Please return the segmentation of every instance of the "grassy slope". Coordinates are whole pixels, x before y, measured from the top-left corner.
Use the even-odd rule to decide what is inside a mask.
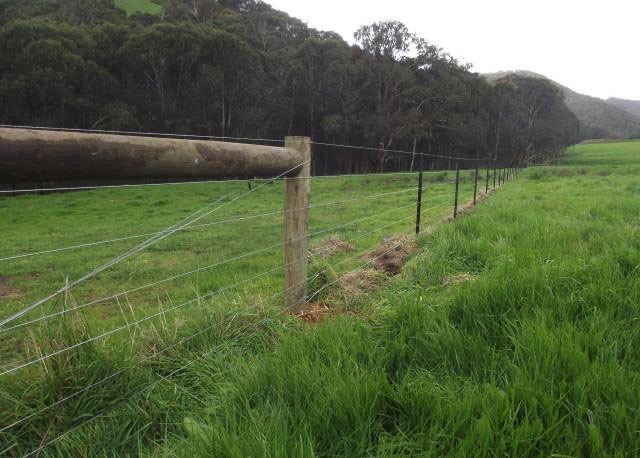
[[[640,263],[639,199],[640,143],[632,144],[581,147],[559,167],[531,171],[473,215],[422,240],[424,249],[390,290],[375,298],[381,309],[372,323],[337,321],[310,331],[285,336],[273,350],[245,362],[223,383],[213,383],[201,394],[204,408],[198,414],[197,427],[188,422],[190,437],[170,448],[166,455],[189,456],[398,456],[635,456],[639,450],[640,357],[637,352],[640,293],[637,270]],[[454,286],[442,286],[462,274],[476,279]]]
[[[130,15],[139,12],[141,13],[158,14],[162,11],[162,6],[156,0],[156,2],[149,0],[115,0],[116,6],[120,8]]]
[[[24,400],[11,409],[1,406],[5,422],[40,397],[56,400],[124,366],[125,374],[64,404],[56,416],[38,415],[18,432],[25,450],[41,442],[42,431],[49,431],[45,440],[79,424],[78,429],[43,451],[42,456],[102,456],[106,455],[211,456],[634,456],[640,449],[638,404],[640,399],[638,342],[640,239],[638,225],[640,182],[640,143],[582,145],[558,166],[530,170],[486,203],[476,213],[421,239],[422,249],[392,286],[364,299],[346,302],[356,317],[346,316],[312,328],[278,316],[273,310],[231,313],[234,307],[209,307],[199,321],[176,331],[159,323],[154,333],[140,331],[131,335],[131,342],[143,339],[159,348],[214,324],[197,338],[144,365],[123,348],[84,347],[70,358],[54,359],[47,382],[32,383],[20,378],[0,380],[5,396]],[[84,331],[81,324],[71,322],[66,332],[81,340]],[[82,426],[84,419],[104,411],[106,415]]]

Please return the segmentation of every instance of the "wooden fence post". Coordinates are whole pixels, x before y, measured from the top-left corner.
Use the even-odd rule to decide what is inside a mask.
[[[423,197],[424,163],[424,154],[421,152],[419,160],[419,166],[420,170],[419,172],[418,187],[418,191],[416,213],[416,235],[419,235],[421,230],[421,223],[422,203]]]
[[[311,143],[309,137],[285,137],[285,147],[295,150],[300,153],[303,164],[297,176],[284,179],[284,213],[285,263],[285,308],[292,313],[299,313],[305,310],[307,302],[308,248],[309,204],[311,160]]]

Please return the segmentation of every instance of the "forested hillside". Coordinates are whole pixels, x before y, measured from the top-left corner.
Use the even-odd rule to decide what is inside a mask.
[[[632,100],[616,98],[610,98],[606,100],[608,103],[619,107],[632,114],[640,119],[640,101],[636,100]]]
[[[534,78],[550,81],[563,93],[567,107],[572,111],[581,123],[580,136],[585,139],[598,139],[602,138],[619,139],[640,138],[640,101],[617,99],[612,98],[605,100],[599,98],[581,94],[557,82],[551,80],[545,76],[529,71],[518,70],[514,71],[498,72],[484,75],[489,81],[493,81],[515,75],[519,77]]]
[[[110,0],[0,0],[0,123],[255,137],[280,139],[289,134],[310,135],[315,141],[411,150],[415,143],[419,151],[476,157],[491,156],[505,163],[553,158],[578,139],[578,120],[565,106],[562,93],[547,81],[511,75],[491,85],[443,50],[411,33],[401,23],[385,22],[362,27],[355,34],[357,45],[351,46],[335,33],[318,31],[258,0],[165,0],[161,14],[127,14]],[[323,174],[352,169],[350,162],[361,161],[364,167],[378,167],[388,159],[383,154],[372,161],[370,156],[326,154],[321,160]],[[394,168],[408,167],[410,162],[394,161]]]

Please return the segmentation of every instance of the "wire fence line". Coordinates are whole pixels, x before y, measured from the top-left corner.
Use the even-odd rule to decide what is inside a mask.
[[[281,270],[294,263],[280,265],[244,280],[234,283],[229,286],[215,290],[187,301],[180,304],[126,324],[117,328],[111,330],[64,348],[28,361],[23,362],[11,368],[0,372],[0,376],[8,375],[17,371],[48,360],[54,357],[96,341],[113,335],[169,313],[205,299],[208,299],[218,294],[235,288],[243,284],[253,281]],[[353,240],[366,236],[397,224],[398,220],[394,220],[391,224],[380,226],[368,232]],[[319,254],[309,253],[307,259],[318,255]],[[404,219],[413,218],[413,213]],[[348,259],[354,259],[353,257]]]
[[[192,269],[100,298],[94,299],[20,323],[13,323],[54,297],[67,293],[74,287],[179,232],[279,216],[292,212],[359,202],[363,203],[378,199],[378,204],[387,204],[382,198],[400,196],[411,192],[422,191],[422,184],[388,192],[371,194],[353,198],[325,201],[291,209],[236,217],[207,223],[195,224],[223,207],[229,206],[267,185],[285,177],[292,169],[276,177],[267,179],[211,181],[194,184],[256,181],[262,184],[246,192],[228,193],[161,231],[85,243],[3,257],[0,261],[7,261],[94,247],[141,238],[145,240],[50,295],[0,322],[0,334],[24,328],[102,303],[182,279],[229,264],[260,256],[283,247],[286,241],[239,254],[196,269]],[[256,274],[213,289],[170,307],[137,319],[131,308],[133,320],[124,319],[127,323],[108,329],[103,329],[96,335],[68,344],[50,346],[48,352],[37,353],[37,357],[15,362],[13,367],[0,368],[0,376],[7,376],[40,364],[46,372],[50,360],[96,342],[105,340],[126,330],[137,329],[142,323],[148,323],[194,304],[198,305],[219,295],[281,272],[300,260],[268,268]],[[427,213],[450,209],[451,203],[436,205],[429,202],[427,194],[427,201],[422,208],[419,204],[416,213],[405,214],[408,209],[417,206],[415,201],[405,205],[395,199],[388,203],[389,209],[373,207],[367,216],[350,219],[286,242],[308,239],[353,226],[354,237],[345,237],[345,241],[353,243],[382,231],[398,227],[411,219],[421,217]],[[43,407],[31,410],[7,425],[0,425],[0,435],[105,384],[126,373],[134,365],[145,364],[225,324],[225,319],[210,324],[194,333],[141,358],[136,357],[136,348],[132,345],[132,357],[129,366],[119,368],[112,374],[70,393]],[[383,244],[384,252],[374,251],[372,247],[359,248],[355,254],[340,258],[338,262],[329,263],[304,280],[312,283],[331,269],[355,263],[359,265],[356,269],[341,273],[306,295],[305,302],[314,303],[322,293],[348,275],[362,269],[401,247],[404,242],[391,240],[391,245]],[[38,447],[25,456],[32,456],[89,423],[103,416],[136,396],[154,388],[163,381],[171,382],[172,378],[225,344],[224,342],[209,349],[167,375],[156,374],[158,379],[136,391],[123,396],[121,404],[111,406],[50,440],[44,435]],[[310,179],[351,178],[373,176],[377,177],[423,175],[422,171],[408,172],[317,176]],[[478,167],[483,159],[476,158],[475,180],[472,180],[474,202],[479,194],[487,193],[489,189],[489,168],[486,177],[486,190],[479,180]],[[456,167],[454,217],[460,202],[467,198],[460,198],[460,168]],[[321,257],[333,247],[320,247],[306,253],[305,262],[317,257]],[[469,159],[434,155],[424,153],[384,150],[389,153],[420,155],[460,161]],[[233,331],[239,336],[268,322],[266,318],[259,322]],[[300,285],[289,285],[265,300],[269,303]],[[376,151],[381,149],[317,143],[312,144]],[[508,172],[497,177],[496,190],[511,176]],[[367,231],[360,227],[361,223],[378,218],[373,227]],[[108,186],[109,187],[160,186],[164,184]],[[335,216],[342,217],[341,211],[335,211]],[[306,161],[296,166],[295,169],[310,162]],[[365,181],[363,186],[376,184]],[[307,179],[300,176],[287,179]]]
[[[316,204],[288,210],[283,210],[235,218],[203,224],[186,227],[177,232],[185,231],[226,224],[245,221],[273,216],[277,216],[296,211],[318,208],[365,200],[416,191],[418,189],[414,187],[402,190],[390,192],[337,201],[323,202]],[[86,243],[77,245],[16,255],[0,258],[0,262],[62,252],[108,244],[137,239],[161,234],[165,231],[158,231],[149,233]]]
[[[174,276],[133,289],[102,298],[59,312],[41,317],[27,322],[10,327],[0,328],[0,333],[2,333],[44,320],[53,317],[58,316],[92,305],[122,296],[127,294],[145,289],[199,272],[207,270],[233,261],[238,260],[272,249],[280,247],[284,243],[280,243],[257,251],[233,258],[185,273]],[[376,197],[393,194],[402,193],[415,190],[415,188],[397,191],[389,193],[379,194],[362,198],[353,199],[323,203],[305,208],[312,208],[321,206],[348,202],[354,200],[359,200],[370,197]],[[327,232],[349,225],[372,218],[380,214],[345,223],[310,235],[313,236]],[[277,214],[282,212],[273,212]],[[20,316],[25,314],[21,312]]]
[[[54,298],[69,291],[78,285],[95,276],[115,265],[137,254],[152,245],[199,221],[217,211],[266,186],[271,181],[268,181],[255,188],[240,194],[225,202],[221,203],[228,195],[223,196],[214,202],[198,210],[182,220],[154,236],[97,268],[94,269],[78,279],[66,285],[44,298],[37,301],[25,308],[0,322],[0,328],[9,323],[19,318],[34,309]],[[281,174],[272,180],[285,176],[292,171],[308,163],[310,161],[305,161],[286,171]]]
[[[117,189],[138,188],[168,186],[202,185],[209,184],[236,184],[241,183],[245,184],[253,182],[269,181],[272,178],[265,178],[257,177],[255,178],[236,179],[232,178],[215,180],[183,181],[155,183],[125,184],[85,186],[75,186],[48,188],[7,189],[0,191],[0,195],[5,194],[53,193],[58,192],[88,190]],[[386,176],[384,177],[407,175],[416,175],[419,171],[405,171],[403,172],[386,172],[362,174],[346,174],[324,175],[316,175],[309,177],[311,180],[332,179],[371,176]],[[303,178],[297,177],[287,177],[288,180],[298,180]],[[280,181],[283,179],[277,179],[274,181]]]
[[[126,369],[121,369],[116,372],[90,385],[28,415],[4,427],[0,428],[0,433],[8,430],[28,420],[70,400],[89,390],[105,383],[126,372]],[[181,339],[177,342],[160,350],[148,355],[138,362],[140,364],[145,363],[210,331],[214,328],[221,325],[224,322],[217,322],[189,336]],[[387,225],[377,227],[349,240],[351,242],[387,228],[394,226],[405,220],[413,217],[413,214],[396,219]],[[336,266],[358,259],[366,253],[369,249],[366,249],[337,263]],[[326,248],[313,253],[309,253],[308,257],[320,256],[331,249]],[[391,249],[369,260],[365,265],[383,256],[397,248],[398,244]],[[310,300],[327,287],[335,283],[335,282],[313,292],[310,297]],[[274,296],[271,296],[270,300],[274,299],[282,293],[278,293]],[[444,205],[439,208],[446,208]]]
[[[25,458],[33,455],[56,442],[80,428],[116,409],[143,393],[153,389],[161,382],[168,381],[177,374],[185,370],[197,362],[209,356],[215,351],[225,345],[220,343],[166,375],[157,374],[158,380],[154,381],[135,392],[123,397],[124,401],[121,401],[118,405],[109,407],[72,428],[53,439],[41,445],[36,449],[24,456]],[[29,415],[1,429],[1,433],[72,399],[126,372],[124,368],[115,373],[91,385]],[[221,323],[215,323],[200,331],[148,357],[138,363],[147,362],[211,330]],[[364,263],[365,266],[393,251],[402,245],[398,243],[391,248]],[[247,325],[240,331],[245,332],[251,328],[257,329],[269,320],[264,319],[253,325]],[[338,281],[334,281],[312,292],[309,299],[315,298],[322,291]],[[343,260],[340,264],[362,257],[364,251],[356,255]],[[357,268],[348,273],[357,272]],[[398,224],[399,220],[391,224]]]
[[[67,308],[62,311],[40,317],[36,319],[15,325],[11,327],[0,328],[0,334],[4,333],[52,318],[74,312],[84,308],[146,289],[162,284],[215,268],[236,261],[244,259],[272,250],[282,247],[286,242],[282,242],[248,253],[221,261],[216,263],[173,276],[151,283],[88,302],[71,308]],[[315,232],[308,234],[310,238],[330,232],[371,219],[376,218],[387,213],[404,209],[415,206],[413,202],[410,204],[393,208],[389,210],[375,214]]]

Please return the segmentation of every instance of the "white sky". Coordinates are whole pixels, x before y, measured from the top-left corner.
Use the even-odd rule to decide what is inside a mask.
[[[460,60],[473,65],[473,70],[481,73],[505,70],[530,70],[547,76],[579,92],[603,98],[616,97],[640,100],[640,0],[422,0],[265,0],[272,6],[304,21],[314,28],[339,32],[348,42],[353,42],[353,33],[359,26],[382,20],[398,20],[403,22],[414,32],[445,50]]]

